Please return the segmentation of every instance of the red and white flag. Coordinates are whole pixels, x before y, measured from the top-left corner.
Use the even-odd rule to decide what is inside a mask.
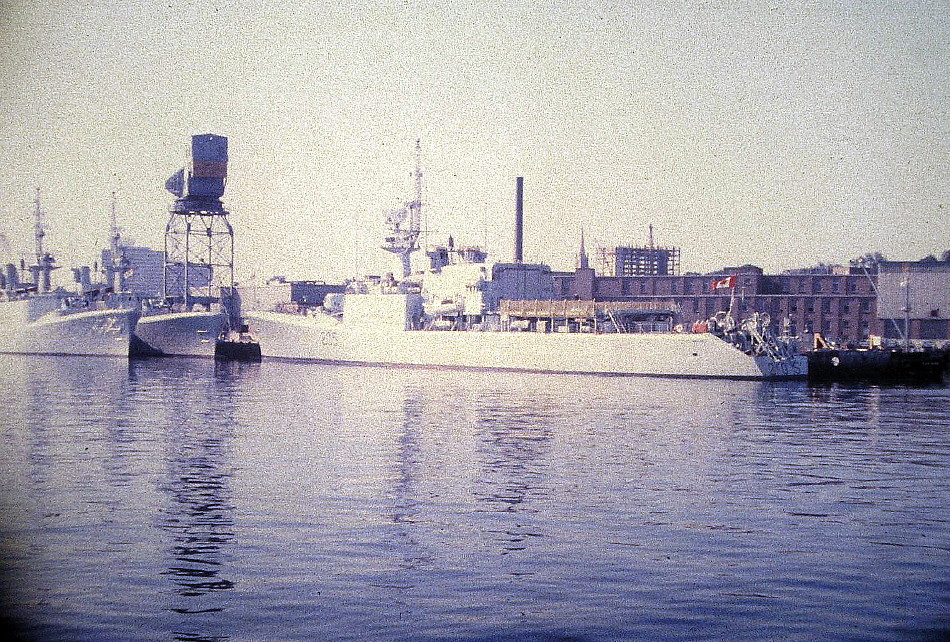
[[[735,287],[736,276],[729,276],[724,278],[717,280],[712,283],[712,290],[727,289]]]

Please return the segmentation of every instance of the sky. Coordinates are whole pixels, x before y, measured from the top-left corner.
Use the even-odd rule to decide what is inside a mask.
[[[40,187],[47,226],[46,246],[65,265],[91,264],[107,243],[112,192],[125,239],[161,249],[172,196],[164,191],[164,180],[182,166],[191,134],[213,133],[229,137],[229,177],[225,201],[235,233],[237,278],[244,281],[277,275],[334,281],[358,274],[396,270],[396,259],[378,249],[386,213],[413,197],[414,141],[421,140],[425,219],[429,241],[483,245],[497,261],[512,259],[515,177],[525,177],[525,259],[573,270],[582,229],[594,263],[599,246],[646,244],[651,223],[657,245],[680,247],[683,271],[707,272],[729,265],[754,264],[772,272],[824,263],[842,263],[871,251],[899,261],[950,250],[950,5],[945,0],[732,2],[564,0],[343,2],[248,0],[81,1],[0,0],[0,253],[12,260],[31,254],[34,190]]]

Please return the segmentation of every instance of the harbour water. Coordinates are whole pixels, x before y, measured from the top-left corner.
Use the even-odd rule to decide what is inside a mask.
[[[522,374],[326,366],[302,363],[219,364],[199,358],[132,361],[105,358],[0,356],[3,402],[0,457],[0,551],[3,627],[36,640],[946,640],[950,627],[950,390],[943,387],[855,386]]]

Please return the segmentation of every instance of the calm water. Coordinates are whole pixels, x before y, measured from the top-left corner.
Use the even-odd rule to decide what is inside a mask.
[[[30,640],[945,640],[950,626],[950,392],[947,388],[813,387],[789,384],[451,372],[278,363],[218,365],[206,360],[123,360],[1,356],[0,536],[4,617]]]

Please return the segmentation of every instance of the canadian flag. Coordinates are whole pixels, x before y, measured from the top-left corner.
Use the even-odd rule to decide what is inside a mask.
[[[717,280],[712,283],[712,289],[715,290],[732,288],[735,286],[736,276],[729,276],[724,278]]]

